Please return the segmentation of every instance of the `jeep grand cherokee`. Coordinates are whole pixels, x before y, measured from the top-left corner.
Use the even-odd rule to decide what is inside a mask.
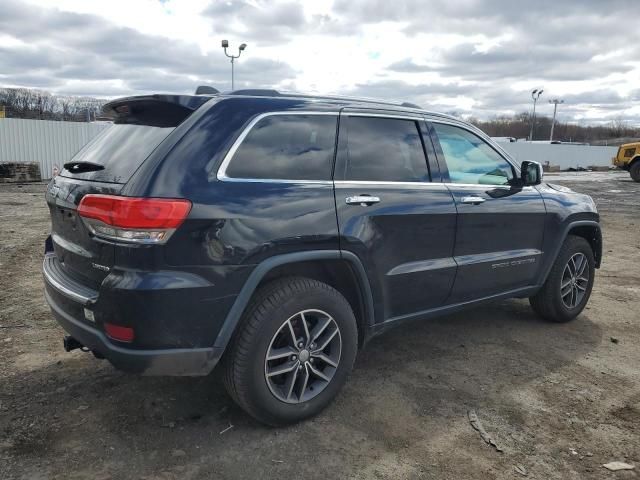
[[[372,337],[395,325],[413,328],[406,320],[423,320],[488,301],[512,297],[529,298],[534,311],[550,321],[565,322],[577,316],[588,302],[602,250],[599,221],[593,199],[559,186],[543,183],[540,165],[529,161],[519,165],[476,127],[450,116],[426,111],[411,105],[253,90],[210,95],[177,96],[159,95],[122,98],[105,106],[114,123],[81,150],[50,183],[46,195],[52,223],[43,266],[47,300],[56,319],[68,333],[64,343],[68,350],[81,347],[127,371],[155,375],[206,375],[220,362],[228,392],[243,409],[265,423],[276,425],[298,421],[322,410],[340,390],[353,366],[357,351]]]

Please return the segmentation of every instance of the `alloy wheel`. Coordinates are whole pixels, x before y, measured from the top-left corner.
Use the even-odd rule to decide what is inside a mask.
[[[297,313],[286,320],[281,326],[271,340],[265,359],[265,379],[272,394],[281,401],[288,403],[302,403],[314,398],[330,383],[339,365],[342,346],[342,341],[338,324],[329,314],[321,310],[309,309]]]
[[[569,260],[564,268],[560,287],[560,291],[563,304],[570,309],[576,308],[580,304],[584,297],[589,283],[589,265],[587,257],[582,253],[575,253]]]

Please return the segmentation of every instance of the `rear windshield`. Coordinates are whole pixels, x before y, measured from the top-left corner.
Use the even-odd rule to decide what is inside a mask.
[[[173,131],[174,127],[165,128],[142,125],[116,124],[108,127],[100,133],[77,153],[69,162],[87,162],[105,166],[102,170],[78,173],[71,172],[66,169],[62,169],[61,176],[97,181],[117,183],[126,183],[137,169],[158,145]]]

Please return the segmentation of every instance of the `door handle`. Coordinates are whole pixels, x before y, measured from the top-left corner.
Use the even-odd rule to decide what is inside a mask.
[[[376,203],[378,203],[382,200],[379,197],[367,195],[362,195],[350,196],[345,198],[346,204],[350,205],[354,205],[369,206]]]
[[[470,204],[477,205],[485,202],[485,199],[481,197],[477,196],[466,196],[462,198],[461,203],[466,204]]]

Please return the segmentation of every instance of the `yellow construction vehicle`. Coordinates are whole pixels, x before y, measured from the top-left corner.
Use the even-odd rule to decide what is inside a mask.
[[[631,178],[636,182],[640,182],[640,142],[636,142],[632,143],[624,144],[619,147],[616,156],[612,158],[612,165],[630,172]]]

